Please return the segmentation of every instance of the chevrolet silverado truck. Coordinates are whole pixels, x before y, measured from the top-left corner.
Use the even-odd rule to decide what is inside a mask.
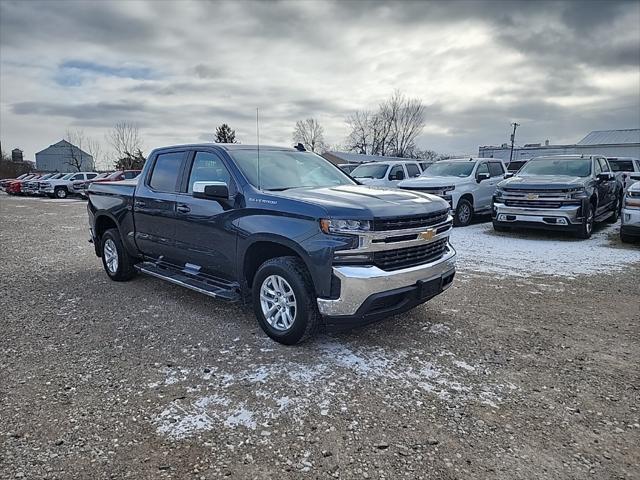
[[[504,179],[506,168],[501,160],[489,158],[459,158],[440,161],[432,165],[419,177],[402,181],[397,185],[400,189],[424,192],[440,196],[448,202],[452,211],[455,226],[466,226],[471,223],[475,215],[488,214],[491,210],[492,197],[499,182]]]
[[[505,231],[517,226],[523,226],[531,228],[554,229],[573,231],[578,238],[586,239],[591,236],[595,222],[607,220],[615,224],[620,212],[623,193],[622,185],[611,170],[606,158],[599,156],[564,155],[540,157],[529,160],[516,175],[499,183],[493,198],[492,214],[493,226],[496,231]]]
[[[640,173],[630,175],[630,182],[632,182],[625,193],[621,218],[620,238],[624,242],[640,241]]]
[[[83,182],[94,178],[100,175],[96,172],[77,172],[73,173],[70,173],[56,180],[48,180],[40,183],[40,193],[47,195],[51,198],[57,198],[62,199],[67,198],[68,195],[80,193],[77,189]]]
[[[320,327],[341,328],[370,322],[411,309],[446,290],[452,283],[455,272],[455,251],[448,242],[452,224],[447,201],[427,194],[360,185],[337,167],[316,154],[297,149],[231,144],[200,144],[154,149],[137,179],[111,183],[94,183],[89,186],[88,212],[91,240],[108,276],[115,281],[129,280],[138,271],[219,299],[251,303],[260,326],[270,338],[284,344],[295,344],[312,335]]]

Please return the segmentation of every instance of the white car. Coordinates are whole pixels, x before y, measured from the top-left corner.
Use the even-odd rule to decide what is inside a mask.
[[[49,180],[39,183],[39,192],[47,195],[52,198],[57,198],[64,199],[70,194],[78,193],[76,186],[80,187],[85,181],[95,178],[99,175],[97,172],[79,172],[75,173],[70,173],[56,180]]]
[[[418,178],[403,181],[397,186],[402,189],[414,190],[437,195],[449,202],[456,226],[469,226],[475,214],[490,213],[492,200],[497,184],[505,178],[506,168],[501,160],[490,158],[459,158],[440,161],[433,164]]]
[[[617,177],[621,182],[625,191],[634,181],[631,177],[640,174],[640,160],[629,157],[608,157],[607,159],[611,169]]]
[[[362,184],[374,186],[395,187],[404,179],[417,177],[422,173],[422,169],[418,161],[385,161],[383,162],[372,162],[362,164],[353,170],[350,175]]]
[[[630,242],[634,240],[640,240],[640,174],[632,174],[630,177],[631,183],[624,197],[621,219],[620,237],[623,242]]]

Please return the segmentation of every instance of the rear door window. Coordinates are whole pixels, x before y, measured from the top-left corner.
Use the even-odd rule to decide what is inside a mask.
[[[149,182],[149,186],[154,190],[161,192],[168,192],[172,193],[177,191],[177,186],[180,175],[181,164],[184,156],[184,152],[172,152],[158,155]]]
[[[418,177],[421,173],[419,168],[417,164],[411,164],[407,163],[406,166],[408,177]]]
[[[89,173],[91,174],[87,174],[86,177],[87,179],[91,179],[95,178],[98,174],[96,173]]]

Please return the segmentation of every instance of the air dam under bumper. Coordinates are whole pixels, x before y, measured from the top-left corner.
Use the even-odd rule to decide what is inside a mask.
[[[507,226],[513,224],[525,224],[531,226],[544,227],[577,227],[583,223],[580,206],[565,206],[558,208],[538,208],[512,207],[496,202],[493,206],[492,216],[494,223]]]
[[[436,296],[451,285],[455,271],[455,250],[447,244],[447,250],[443,257],[433,262],[393,271],[385,271],[375,266],[333,266],[333,272],[340,281],[340,296],[336,299],[317,299],[320,314],[326,317],[326,324],[362,324],[408,310]]]

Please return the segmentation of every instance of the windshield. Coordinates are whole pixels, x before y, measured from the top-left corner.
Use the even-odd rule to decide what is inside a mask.
[[[518,175],[548,175],[552,176],[556,175],[578,177],[588,177],[591,173],[591,159],[569,159],[537,158],[529,161],[518,173]]]
[[[74,173],[70,173],[65,175],[62,177],[62,180],[67,180],[71,178],[71,177],[75,175]]]
[[[370,178],[379,179],[383,178],[388,168],[388,164],[381,164],[377,163],[375,164],[369,164],[361,165],[356,168],[352,171],[351,176],[357,178]]]
[[[449,176],[460,177],[466,177],[470,176],[476,163],[474,162],[462,162],[464,161],[450,162],[442,161],[433,164],[421,175],[425,177],[445,177]]]
[[[51,180],[59,179],[65,176],[66,175],[62,173],[58,173],[58,174],[53,175],[55,176],[50,177]]]
[[[303,187],[324,187],[342,185],[355,185],[354,181],[338,168],[318,155],[308,152],[273,150],[260,150],[259,155],[259,176],[258,172],[258,159],[257,150],[237,150],[229,152],[241,170],[253,186],[266,190],[284,190]]]
[[[622,172],[620,171],[629,172],[634,172],[633,161],[631,160],[619,160],[609,159],[608,161],[612,171],[615,172]]]

